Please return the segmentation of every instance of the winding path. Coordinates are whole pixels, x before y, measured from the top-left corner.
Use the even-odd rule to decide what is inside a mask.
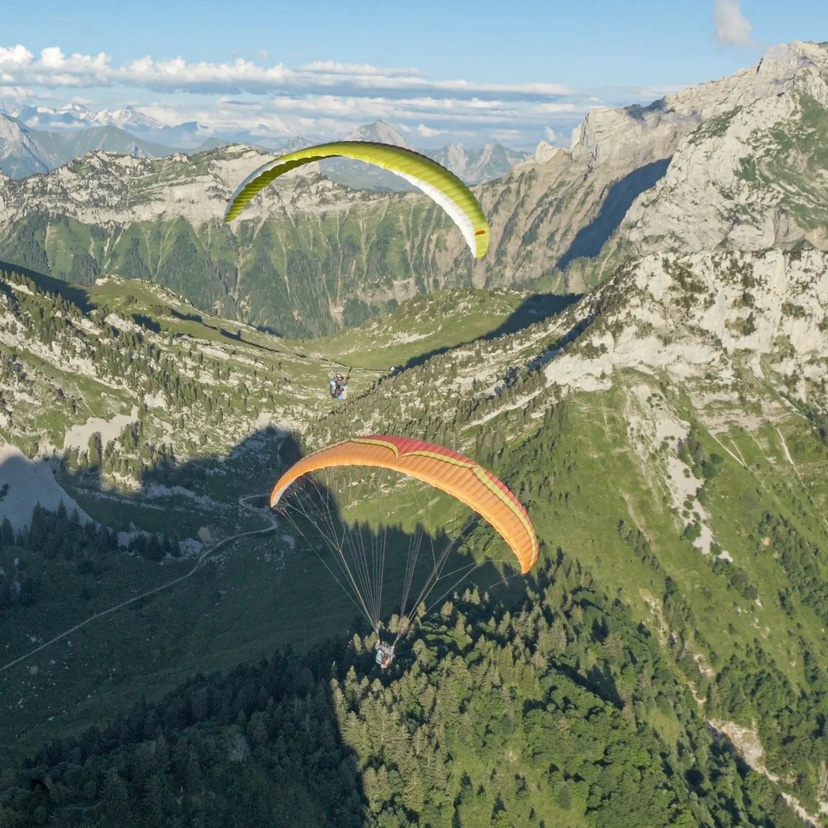
[[[791,455],[784,437],[778,425],[777,424],[776,429],[782,444],[783,451],[795,474],[809,502],[814,508],[822,521],[827,531],[828,529],[828,524],[821,510],[816,503],[808,487],[802,477]]]
[[[256,515],[267,519],[271,525],[262,529],[249,531],[225,538],[200,554],[191,570],[183,575],[134,597],[92,615],[44,643],[4,665],[0,666],[1,673],[20,663],[96,620],[113,613],[131,604],[172,587],[186,580],[196,573],[211,556],[229,544],[243,537],[266,534],[275,531],[278,527],[278,523],[274,515],[267,511],[258,509],[250,505],[247,501],[268,495],[268,493],[251,495],[239,498],[239,505]]]

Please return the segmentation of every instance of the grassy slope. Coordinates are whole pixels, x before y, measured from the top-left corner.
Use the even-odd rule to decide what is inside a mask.
[[[608,588],[621,589],[642,621],[652,615],[645,603],[635,599],[645,589],[660,600],[664,590],[664,578],[644,565],[621,539],[616,529],[619,519],[644,531],[667,574],[678,583],[697,620],[698,627],[721,663],[755,636],[760,636],[780,668],[796,685],[801,679],[801,664],[790,656],[799,650],[799,634],[824,658],[828,658],[821,623],[808,608],[797,608],[803,627],[797,631],[779,606],[777,591],[785,581],[785,573],[774,557],[774,548],[762,546],[754,531],[764,510],[791,516],[814,543],[828,543],[828,535],[815,510],[807,509],[807,496],[776,440],[763,450],[744,430],[734,429],[718,438],[745,456],[747,469],[727,455],[710,484],[706,504],[714,534],[759,592],[761,607],[738,594],[721,575],[714,573],[708,559],[681,537],[685,521],[664,505],[669,502],[656,469],[629,447],[620,388],[597,397],[585,395],[576,400],[572,429],[556,448],[575,469],[562,475],[558,486],[572,493],[569,507],[559,506],[535,516],[541,534],[580,558]],[[811,446],[813,460],[824,459],[824,449],[818,446],[806,424],[792,420],[787,426],[790,436]],[[696,432],[711,453],[721,449],[716,440],[699,427]]]
[[[194,672],[224,668],[261,657],[286,644],[302,649],[351,624],[358,612],[302,542],[298,553],[288,554],[279,532],[232,542],[188,581],[95,622],[0,676],[7,726],[3,739],[23,754],[50,736],[78,731],[115,713],[142,694],[155,698]],[[365,351],[377,359],[383,336],[409,332],[422,322],[423,303],[403,307],[383,324],[337,337],[319,349],[326,357],[303,356],[315,344],[280,339],[244,327],[242,343],[232,336],[238,327],[197,311],[148,283],[109,280],[86,290],[85,301],[128,318],[142,314],[153,318],[170,354],[181,353],[193,342],[201,349],[209,344],[253,358],[271,371],[281,370],[289,378],[279,386],[278,396],[296,402],[294,389],[302,388],[302,406],[314,406],[319,415],[333,405],[326,398],[326,371],[340,360],[352,360],[360,341],[372,343]],[[270,525],[238,506],[240,496],[268,493],[275,474],[279,454],[255,437],[228,455],[212,435],[199,452],[209,458],[224,455],[216,475],[195,474],[198,463],[181,476],[194,493],[210,498],[205,504],[179,493],[148,498],[114,490],[99,494],[88,477],[63,472],[61,482],[87,513],[109,526],[194,536],[201,526],[209,527],[215,540]],[[39,586],[35,607],[11,607],[2,622],[17,633],[5,640],[3,663],[100,611],[186,573],[194,563],[190,560],[156,565],[137,558],[112,554],[92,574],[80,574],[73,563],[22,553],[29,574]],[[452,292],[446,295],[447,308],[462,300],[470,311],[447,324],[430,325],[430,337],[392,345],[394,362],[416,361],[426,349],[442,349],[505,325],[522,299],[520,293]],[[100,413],[104,397],[109,413],[128,412],[142,400],[125,389],[114,396],[105,384],[88,378],[68,383],[40,360],[32,365],[85,400],[77,420]],[[66,411],[30,412],[32,434],[47,428],[54,443],[67,427]],[[350,383],[354,395],[367,391],[377,374],[356,369]],[[175,415],[150,408],[149,416],[163,434],[158,418]],[[388,511],[405,515],[400,503],[387,505]],[[8,550],[7,570],[19,550]],[[249,372],[243,362],[235,370]],[[27,702],[16,704],[22,693]]]
[[[491,434],[506,435],[509,448],[495,463],[496,472],[514,484],[547,479],[549,491],[530,495],[529,508],[548,551],[560,546],[591,570],[610,595],[618,595],[647,627],[668,636],[661,608],[667,575],[675,582],[694,618],[690,644],[705,664],[715,668],[757,637],[795,687],[802,685],[802,642],[824,663],[828,656],[820,619],[794,595],[796,625],[782,612],[777,595],[787,579],[772,547],[763,546],[755,531],[764,510],[787,517],[812,544],[825,544],[827,534],[818,509],[826,501],[825,450],[806,420],[793,411],[778,423],[797,468],[789,463],[776,425],[757,417],[750,431],[739,425],[719,426],[715,435],[701,424],[689,398],[654,379],[633,373],[617,374],[611,391],[575,395],[568,404],[569,428],[554,430],[547,419],[536,419],[530,406],[494,396],[452,424],[464,449]],[[22,754],[49,737],[73,732],[113,714],[140,695],[156,697],[188,675],[258,658],[285,644],[303,648],[351,625],[356,611],[306,548],[289,555],[278,536],[247,537],[222,548],[217,558],[179,586],[89,626],[27,662],[0,675],[0,698],[7,700],[4,739]],[[399,376],[390,399],[385,384],[372,391],[373,374],[354,373],[355,402],[333,408],[324,397],[325,360],[298,356],[318,344],[280,341],[245,328],[242,343],[221,331],[221,320],[190,312],[152,287],[108,282],[90,292],[89,299],[126,312],[151,314],[156,306],[175,307],[179,316],[165,311],[156,318],[173,352],[182,345],[176,334],[187,334],[248,356],[256,352],[267,366],[280,356],[291,383],[304,386],[317,438],[327,429],[361,429],[371,410],[382,410],[389,430],[412,422],[405,398],[422,394],[420,416],[441,397],[442,375],[452,372],[451,354]],[[116,525],[191,532],[208,525],[215,539],[266,525],[238,507],[239,496],[266,493],[273,479],[279,456],[266,439],[250,438],[230,457],[212,432],[203,453],[223,457],[218,475],[197,475],[198,464],[186,469],[183,477],[194,492],[211,498],[203,503],[180,495],[143,501],[104,498],[82,489],[83,479],[67,477],[66,485],[89,512]],[[374,364],[410,361],[507,324],[519,303],[515,295],[446,293],[433,316],[416,300],[388,317],[324,342],[325,359]],[[708,453],[723,457],[705,491],[710,530],[756,589],[762,606],[738,593],[682,535],[689,517],[672,508],[663,469],[675,452],[674,444],[642,452],[638,431],[649,410],[633,390],[644,384],[677,417],[688,423]],[[159,565],[113,556],[93,579],[59,563],[30,562],[43,587],[35,608],[14,608],[3,621],[43,641],[92,612],[187,569],[183,562]],[[544,347],[535,333],[523,332],[515,337],[469,346],[482,361],[516,364]],[[661,567],[646,563],[617,532],[619,520],[644,532]],[[471,303],[456,325],[445,325],[445,312],[463,300]],[[652,725],[667,735],[677,727],[670,715],[655,711]],[[399,514],[401,492],[383,498],[383,514]],[[734,423],[751,419],[736,405],[728,410]],[[9,660],[25,648],[20,638],[3,653]],[[237,370],[251,379],[247,363],[239,360]],[[92,597],[72,601],[86,586]]]

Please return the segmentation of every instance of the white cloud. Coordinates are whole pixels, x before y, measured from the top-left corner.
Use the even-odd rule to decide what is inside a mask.
[[[24,102],[31,99],[33,95],[32,90],[28,88],[20,86],[8,86],[0,83],[0,103],[4,102],[7,104],[14,102],[15,104]]]
[[[750,45],[752,41],[751,34],[752,26],[742,13],[737,0],[715,0],[713,12],[716,39],[722,43],[740,45]]]
[[[0,47],[0,67],[12,69],[18,67],[23,67],[28,65],[32,62],[34,57],[32,53],[22,45],[19,44],[13,47]]]
[[[219,135],[292,136],[327,139],[344,136],[366,122],[381,119],[428,139],[456,140],[458,136],[509,136],[525,146],[535,145],[549,130],[566,135],[594,105],[620,105],[642,100],[635,90],[610,90],[604,99],[555,83],[494,84],[455,79],[430,79],[416,68],[378,67],[373,65],[320,60],[294,68],[278,62],[269,62],[266,53],[252,61],[238,56],[223,62],[190,62],[181,57],[159,60],[149,55],[115,66],[109,54],[66,54],[55,45],[34,54],[23,45],[0,46],[0,93],[7,101],[61,107],[69,97],[89,101],[89,109],[120,108],[128,104],[170,127],[192,120]]]
[[[416,69],[387,69],[381,70],[370,64],[351,64],[328,60],[312,62],[301,67],[304,71],[322,74],[365,75],[394,75],[423,77]]]
[[[429,127],[422,123],[420,123],[416,129],[417,133],[422,136],[428,138],[436,137],[442,134],[443,131]]]
[[[102,52],[93,56],[74,53],[67,58],[59,47],[49,47],[42,50],[38,59],[26,48],[19,44],[13,47],[0,47],[0,76],[4,83],[23,83],[35,87],[51,88],[62,87],[93,87],[99,85],[107,85],[111,82],[107,79],[111,72],[110,58]]]
[[[44,67],[48,69],[53,69],[58,68],[65,63],[65,58],[60,48],[56,47],[50,47],[41,51],[41,61]]]
[[[318,61],[294,69],[279,63],[267,66],[240,57],[228,62],[188,62],[180,57],[158,61],[149,56],[133,60],[119,67],[112,66],[110,57],[104,53],[93,55],[74,54],[67,56],[56,46],[43,49],[37,59],[23,44],[9,47],[0,47],[0,70],[8,76],[7,82],[44,86],[105,87],[115,85],[169,92],[191,92],[195,94],[272,94],[283,91],[301,94],[334,89],[337,94],[369,89],[376,93],[452,93],[464,98],[495,95],[517,99],[541,99],[572,94],[572,90],[563,85],[539,83],[515,84],[487,84],[456,80],[430,80],[416,69],[375,67],[371,65]]]
[[[536,111],[546,114],[570,113],[576,110],[575,104],[568,102],[560,102],[556,103],[540,104],[536,106]]]

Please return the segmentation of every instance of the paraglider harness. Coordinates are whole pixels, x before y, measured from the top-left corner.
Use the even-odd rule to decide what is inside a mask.
[[[329,389],[331,397],[338,400],[343,401],[346,399],[348,387],[348,380],[350,376],[350,368],[348,374],[349,375],[344,376],[340,373],[333,375],[329,378]]]
[[[394,645],[384,643],[378,640],[375,646],[376,652],[375,662],[384,670],[388,668],[394,660],[395,654],[395,649]]]

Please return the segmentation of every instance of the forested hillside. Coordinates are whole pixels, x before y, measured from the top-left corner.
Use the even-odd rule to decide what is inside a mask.
[[[58,450],[60,482],[84,509],[127,538],[92,530],[68,512],[37,511],[29,528],[2,530],[3,624],[14,631],[0,666],[8,744],[17,756],[58,735],[71,740],[27,769],[7,761],[5,808],[24,810],[49,788],[44,805],[69,820],[98,819],[114,796],[121,810],[155,804],[159,824],[221,800],[211,816],[246,809],[265,825],[281,807],[280,791],[298,785],[313,825],[336,818],[447,824],[457,808],[468,814],[468,824],[603,824],[629,811],[629,824],[789,824],[796,806],[816,815],[824,798],[826,496],[822,352],[814,348],[828,302],[821,253],[645,259],[620,269],[600,291],[541,321],[511,329],[511,316],[521,317],[516,296],[451,292],[330,341],[345,351],[381,352],[410,367],[357,379],[352,401],[325,403],[325,369],[296,345],[200,314],[154,287],[114,281],[76,296],[50,296],[30,277],[8,276],[2,334],[14,342],[4,432]],[[542,537],[544,566],[525,582],[482,570],[465,591],[437,606],[416,634],[405,640],[392,673],[374,673],[372,640],[312,549],[293,540],[262,511],[263,494],[295,454],[357,432],[396,431],[455,446],[493,470],[520,496]],[[257,685],[253,697],[164,722],[163,692],[191,700],[193,675],[274,658],[279,673],[299,671],[302,690],[276,685],[249,666],[232,675]],[[161,723],[136,730],[105,723],[146,696]],[[134,770],[163,732],[171,778]],[[318,795],[317,774],[334,764],[342,790]],[[445,309],[467,306],[468,332],[446,323]],[[300,748],[289,734],[314,732],[310,709],[328,724]],[[383,510],[405,512],[405,489],[384,495]],[[277,766],[292,781],[267,789],[264,774]],[[355,629],[358,638],[314,648],[331,635]],[[218,697],[226,686],[218,675],[202,685]],[[292,434],[270,426],[297,412]],[[84,447],[75,436],[80,424],[94,435]],[[49,318],[38,310],[49,300],[60,312]],[[106,738],[79,735],[94,722]],[[199,561],[181,539],[197,538]]]
[[[76,741],[50,744],[3,794],[0,815],[8,825],[63,825],[220,826],[240,821],[247,825],[558,825],[729,825],[794,826],[800,824],[772,783],[743,764],[726,738],[714,734],[700,716],[693,695],[676,681],[657,637],[645,629],[560,549],[530,580],[523,597],[512,596],[509,609],[475,589],[446,604],[409,645],[391,675],[371,678],[371,639],[336,641],[303,657],[288,653],[231,671],[226,677],[195,678],[155,706],[144,703]]]

